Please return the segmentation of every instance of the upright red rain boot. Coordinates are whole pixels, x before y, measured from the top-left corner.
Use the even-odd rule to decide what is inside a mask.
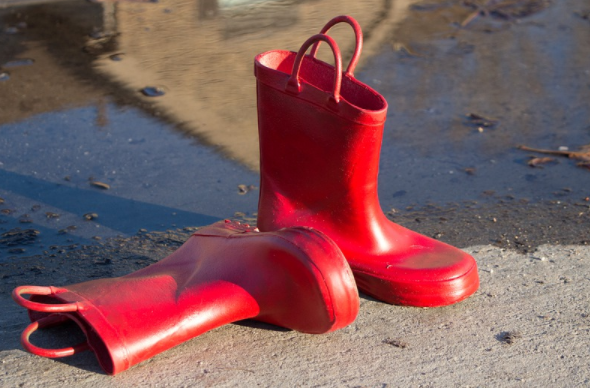
[[[28,309],[32,323],[22,334],[21,341],[26,350],[44,357],[63,357],[88,349],[94,351],[103,369],[109,374],[115,374],[195,336],[230,322],[250,318],[307,333],[326,333],[346,326],[356,318],[359,306],[358,295],[352,274],[339,248],[322,233],[306,227],[296,227],[263,234],[245,224],[225,221],[199,230],[172,255],[155,264],[120,278],[96,280],[60,288],[23,286],[13,290],[14,301]],[[38,328],[62,323],[68,320],[76,322],[86,334],[87,343],[65,349],[42,349],[31,344],[28,337]],[[30,301],[21,294],[32,294]]]
[[[461,301],[475,292],[479,285],[476,262],[472,257],[458,249],[404,228],[388,220],[380,208],[377,193],[378,164],[387,104],[380,94],[354,78],[352,74],[362,45],[362,34],[353,18],[342,16],[331,20],[321,32],[326,32],[335,22],[346,21],[354,27],[357,38],[357,48],[347,72],[342,75],[340,51],[332,39],[325,34],[315,35],[305,42],[298,53],[278,50],[261,53],[255,59],[255,73],[257,80],[261,183],[257,226],[264,232],[289,226],[304,225],[323,231],[337,243],[349,262],[360,291],[388,303],[415,306],[441,306]],[[322,40],[330,44],[334,54],[335,67],[323,62],[304,53],[314,43],[313,54]]]

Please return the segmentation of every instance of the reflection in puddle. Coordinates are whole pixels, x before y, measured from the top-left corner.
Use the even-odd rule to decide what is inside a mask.
[[[174,122],[184,131],[215,147],[231,159],[239,161],[255,171],[258,167],[258,151],[255,82],[253,75],[253,59],[258,53],[276,48],[296,50],[307,37],[317,32],[332,17],[344,12],[356,18],[363,27],[365,38],[363,61],[381,48],[384,40],[404,17],[408,6],[416,0],[383,0],[330,2],[326,0],[312,2],[224,0],[189,0],[177,1],[166,0],[157,2],[107,2],[96,4],[85,4],[67,1],[50,6],[25,7],[27,17],[33,20],[33,24],[46,30],[56,29],[49,20],[60,20],[55,34],[38,34],[36,38],[40,38],[60,50],[52,50],[52,54],[81,56],[71,51],[83,36],[83,51],[96,57],[91,66],[108,80],[122,87],[135,99],[157,96],[161,98],[142,102],[158,115]],[[354,48],[354,37],[349,27],[343,25],[334,27],[330,33],[337,40],[347,62]],[[328,51],[324,49],[320,51],[320,58],[331,61]],[[75,74],[81,70],[78,64],[71,63]],[[81,99],[75,99],[71,102],[76,105]]]
[[[326,0],[313,2],[217,0],[166,0],[158,2],[106,2],[94,4],[66,1],[50,5],[38,5],[5,11],[8,26],[29,26],[26,48],[22,53],[40,61],[33,71],[21,73],[8,92],[10,104],[0,117],[0,122],[9,123],[32,115],[96,100],[97,89],[86,93],[89,79],[94,86],[100,86],[97,76],[91,72],[93,68],[127,100],[131,99],[157,116],[170,120],[184,131],[254,170],[258,169],[258,150],[255,83],[253,72],[253,58],[257,53],[276,48],[296,50],[307,37],[317,32],[332,17],[344,11],[358,19],[364,29],[365,39],[363,61],[380,48],[384,39],[404,16],[407,8],[414,0],[389,1],[385,0],[331,2]],[[23,90],[35,85],[38,95],[46,95],[52,71],[59,74],[64,70],[72,74],[74,79],[53,79],[62,89],[49,99],[19,98]],[[336,38],[347,62],[354,48],[354,36],[348,25],[334,27],[330,34]],[[318,55],[325,60],[331,60],[328,50],[322,49]],[[15,27],[14,35],[25,33]],[[26,105],[24,110],[14,104]]]
[[[364,56],[365,60],[382,43],[376,40],[385,35],[383,29],[390,31],[402,17],[409,1],[396,1],[394,7],[390,1],[347,1],[331,4],[327,1],[294,3],[290,1],[183,1],[179,2],[165,1],[154,4],[119,3],[109,11],[105,8],[105,19],[118,33],[116,51],[125,55],[122,61],[112,61],[112,54],[106,54],[95,62],[96,69],[109,78],[132,90],[142,90],[147,83],[166,86],[166,96],[153,102],[155,108],[162,115],[182,125],[184,130],[217,147],[230,157],[256,170],[258,165],[258,145],[255,88],[253,73],[253,58],[257,53],[276,48],[296,50],[307,37],[317,32],[330,19],[344,10],[359,20],[367,37]],[[350,55],[354,47],[354,38],[347,26],[338,26],[333,33],[343,52]]]

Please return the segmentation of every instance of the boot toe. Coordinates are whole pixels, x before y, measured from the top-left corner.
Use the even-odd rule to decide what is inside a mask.
[[[369,265],[365,264],[360,267],[352,266],[356,281],[361,291],[380,300],[393,304],[426,307],[444,306],[458,302],[472,295],[479,288],[479,279],[475,260],[468,254],[458,249],[437,241],[429,239],[428,244],[416,244],[403,251],[380,256],[378,261],[371,261]]]

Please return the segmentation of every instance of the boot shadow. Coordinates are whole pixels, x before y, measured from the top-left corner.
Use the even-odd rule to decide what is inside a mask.
[[[32,343],[36,346],[43,348],[56,349],[70,346],[74,346],[80,343],[85,342],[86,338],[84,333],[75,322],[70,321],[55,327],[50,327],[39,330],[32,334],[30,338]],[[89,372],[106,375],[103,369],[101,368],[95,355],[92,351],[86,351],[67,357],[53,359],[54,361]],[[292,330],[266,323],[249,319],[231,323],[239,326],[257,329],[280,332],[288,332]],[[5,343],[2,350],[19,350],[24,351],[19,343],[18,337],[15,336],[10,338],[9,342]],[[39,357],[32,354],[31,357]]]
[[[73,346],[86,341],[86,337],[82,330],[72,321],[70,321],[55,327],[50,327],[39,330],[32,334],[30,338],[33,345],[43,348],[54,349]],[[71,356],[53,359],[54,361],[90,372],[106,375],[104,371],[100,366],[93,351],[85,351]],[[13,348],[24,351],[19,344]],[[31,354],[30,357],[40,357]]]
[[[286,328],[255,320],[251,319],[245,319],[247,320],[237,321],[232,323],[232,324],[244,327],[247,327],[255,329],[259,329],[278,332],[288,332],[293,330]]]

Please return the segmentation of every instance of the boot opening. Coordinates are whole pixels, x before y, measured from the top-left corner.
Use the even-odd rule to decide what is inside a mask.
[[[115,374],[115,366],[110,352],[101,337],[87,321],[77,313],[62,313],[69,319],[64,323],[60,323],[54,327],[63,326],[65,330],[56,330],[53,334],[58,336],[57,341],[61,342],[63,339],[63,345],[71,344],[73,340],[79,342],[85,338],[103,370],[110,375]],[[37,295],[31,298],[32,301],[47,304],[62,304],[63,302],[53,297]],[[32,322],[37,321],[50,315],[52,313],[38,312],[29,310],[29,315]],[[79,328],[79,332],[70,330],[76,326]]]
[[[348,102],[360,109],[370,111],[380,111],[386,108],[387,104],[384,98],[372,89],[353,78],[342,76],[341,97]],[[302,62],[300,73],[301,82],[309,84],[327,93],[332,93],[334,85],[334,66],[307,55]],[[269,69],[276,70],[289,75],[291,74],[296,53],[292,52],[275,50],[258,55],[256,59],[260,64]]]

